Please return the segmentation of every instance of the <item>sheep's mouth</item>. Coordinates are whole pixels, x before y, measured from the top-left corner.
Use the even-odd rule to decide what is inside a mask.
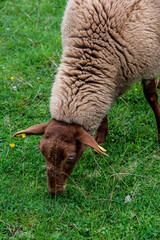
[[[55,198],[53,197],[61,195],[64,191],[62,188],[61,190],[55,191],[51,192],[53,191],[49,191],[52,198]]]
[[[58,196],[62,194],[64,192],[62,191],[60,192],[52,193],[50,192],[51,197],[54,198],[56,196]]]
[[[64,191],[66,187],[66,182],[61,188],[57,189],[49,189],[49,192],[52,198],[54,198],[56,196],[61,195]]]

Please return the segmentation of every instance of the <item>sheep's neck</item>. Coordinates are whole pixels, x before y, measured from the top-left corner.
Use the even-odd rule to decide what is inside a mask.
[[[96,74],[89,72],[77,70],[63,64],[60,67],[54,84],[52,90],[52,95],[50,101],[50,105],[51,117],[57,120],[63,121],[69,123],[76,123],[82,126],[87,131],[93,135],[95,129],[100,125],[100,123],[107,113],[114,101],[114,90],[115,86],[113,81],[109,81],[101,75]]]

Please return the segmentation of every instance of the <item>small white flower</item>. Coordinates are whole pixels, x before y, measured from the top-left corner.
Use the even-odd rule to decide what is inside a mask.
[[[17,87],[15,86],[13,86],[13,90],[16,91],[17,91]]]
[[[132,200],[132,199],[128,194],[125,198],[125,203],[133,201]]]

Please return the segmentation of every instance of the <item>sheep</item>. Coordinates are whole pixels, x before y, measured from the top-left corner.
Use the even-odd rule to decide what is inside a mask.
[[[155,0],[69,0],[66,8],[61,27],[63,51],[62,58],[55,81],[53,85],[50,101],[51,120],[47,123],[39,124],[28,128],[15,134],[14,136],[24,133],[28,135],[44,135],[40,142],[39,147],[46,161],[48,190],[52,196],[62,193],[65,188],[68,178],[87,146],[90,146],[106,156],[108,155],[99,147],[98,143],[104,143],[108,132],[108,126],[107,115],[115,100],[120,96],[136,82],[142,80],[144,94],[154,113],[157,122],[158,132],[158,138],[160,142],[160,110],[159,106],[155,80],[160,72],[160,0]],[[95,139],[91,136],[95,134]]]

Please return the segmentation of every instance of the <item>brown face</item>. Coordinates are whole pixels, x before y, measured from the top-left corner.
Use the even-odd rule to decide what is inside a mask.
[[[47,168],[47,177],[48,189],[52,196],[62,193],[65,188],[67,180],[73,169],[75,165],[80,158],[84,151],[87,146],[89,146],[95,149],[99,152],[107,156],[99,147],[97,143],[94,138],[89,135],[82,127],[76,124],[69,124],[52,119],[49,123],[45,123],[32,126],[26,129],[15,134],[14,137],[24,133],[28,135],[44,135],[38,147],[42,153],[45,159]]]
[[[67,180],[73,169],[75,165],[80,158],[86,148],[85,145],[76,139],[77,127],[70,125],[53,121],[47,126],[43,139],[40,141],[39,148],[43,155],[45,159],[47,168],[47,175],[48,189],[52,196],[56,194],[62,193],[65,188]]]

